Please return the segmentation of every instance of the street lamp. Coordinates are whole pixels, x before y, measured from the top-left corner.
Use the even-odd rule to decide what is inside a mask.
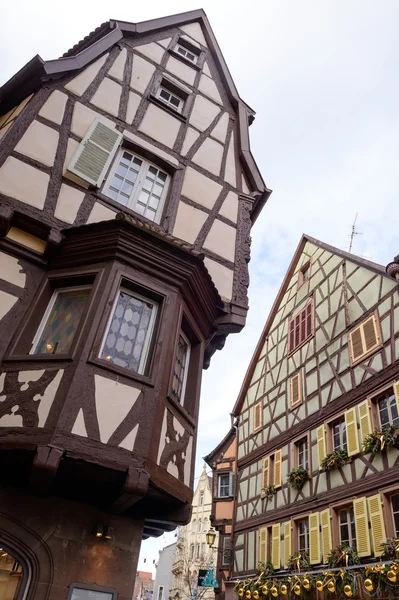
[[[206,542],[209,547],[212,548],[216,538],[216,533],[212,526],[206,534]]]

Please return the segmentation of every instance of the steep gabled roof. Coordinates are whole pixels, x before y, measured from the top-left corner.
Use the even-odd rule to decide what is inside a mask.
[[[240,156],[246,174],[254,191],[255,199],[251,217],[254,222],[271,193],[265,184],[251,153],[250,148],[248,126],[252,122],[255,113],[240,97],[208,20],[204,11],[200,9],[183,13],[136,23],[113,20],[104,23],[89,34],[69,50],[60,59],[44,61],[38,54],[0,88],[0,115],[5,113],[29,95],[39,89],[43,82],[69,74],[84,67],[108,50],[116,43],[125,36],[139,36],[143,34],[195,22],[201,23],[206,41],[217,66],[230,101],[237,112]]]
[[[362,258],[350,253],[329,245],[314,238],[308,235],[303,234],[282,283],[256,347],[242,384],[238,397],[233,409],[232,413],[235,417],[239,415],[245,398],[246,391],[249,385],[262,349],[269,331],[292,276],[307,242],[309,242],[342,258],[347,259],[361,266],[369,269],[392,280],[391,276],[387,274],[385,267],[377,263]]]
[[[218,458],[220,454],[224,452],[231,444],[236,435],[236,427],[232,426],[226,435],[216,447],[202,459],[212,468],[212,462]]]

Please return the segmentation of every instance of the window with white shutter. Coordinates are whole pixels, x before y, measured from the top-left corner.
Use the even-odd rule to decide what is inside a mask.
[[[379,326],[376,314],[373,314],[357,327],[349,333],[349,348],[351,364],[355,364],[371,354],[381,345],[381,337],[379,329]]]
[[[68,170],[84,180],[98,187],[102,184],[107,171],[122,140],[122,134],[110,126],[105,124],[97,118],[92,124],[86,134],[73,156],[68,166]]]

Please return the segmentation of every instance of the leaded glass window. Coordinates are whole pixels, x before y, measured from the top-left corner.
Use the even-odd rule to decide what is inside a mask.
[[[114,306],[100,353],[100,357],[117,366],[139,373],[144,373],[148,356],[150,343],[153,331],[157,309],[157,304],[151,300],[142,297],[125,289],[121,289]]]
[[[119,153],[105,185],[104,192],[107,196],[152,221],[159,223],[170,177],[155,165],[129,151],[122,149]]]
[[[173,376],[172,393],[173,397],[180,403],[183,405],[189,360],[190,352],[190,343],[184,334],[181,331],[179,339],[176,356]]]
[[[55,290],[34,340],[32,346],[31,354],[65,354],[69,351],[78,328],[86,303],[90,290],[89,288],[82,288],[76,287]]]

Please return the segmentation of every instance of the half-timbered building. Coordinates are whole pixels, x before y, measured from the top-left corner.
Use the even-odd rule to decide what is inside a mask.
[[[399,536],[399,453],[396,442],[383,437],[387,430],[395,431],[399,426],[399,325],[398,264],[392,263],[387,268],[339,250],[307,236],[303,236],[268,318],[243,383],[233,414],[239,421],[237,445],[238,477],[234,524],[234,576],[239,578],[255,574],[258,564],[270,561],[277,575],[289,572],[287,568],[307,556],[308,568],[322,572],[333,549],[343,544],[356,549],[362,563],[378,562],[385,540]],[[371,449],[373,438],[378,443]]]
[[[0,541],[17,599],[97,598],[131,600],[141,539],[172,529],[190,519],[201,373],[229,333],[238,332],[246,322],[250,228],[270,194],[250,153],[248,128],[255,114],[240,98],[205,14],[201,10],[139,23],[110,20],[98,27],[59,59],[46,61],[36,56],[0,88]]]
[[[236,463],[236,428],[234,424],[220,443],[204,459],[212,469],[213,474],[211,524],[218,533],[218,538],[215,543],[216,551],[215,563],[218,586],[215,590],[215,600],[224,600],[225,592],[225,581],[231,578],[233,570],[233,541],[232,528],[234,507]]]

